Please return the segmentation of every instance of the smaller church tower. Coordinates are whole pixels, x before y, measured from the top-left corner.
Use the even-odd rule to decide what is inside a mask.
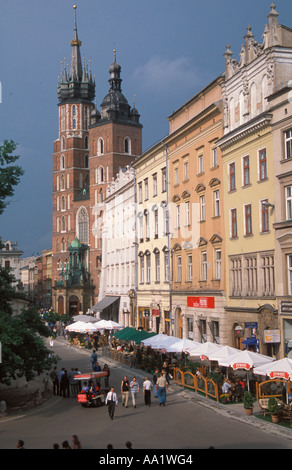
[[[131,107],[122,91],[121,67],[117,62],[115,49],[114,51],[114,61],[109,68],[109,89],[100,106],[100,112],[97,108],[92,115],[92,123],[89,129],[90,153],[90,210],[92,218],[90,229],[90,267],[91,277],[95,286],[95,302],[98,299],[101,269],[102,238],[101,237],[103,224],[104,202],[107,187],[116,177],[120,169],[130,165],[132,161],[142,153],[142,126],[139,113],[135,106]]]

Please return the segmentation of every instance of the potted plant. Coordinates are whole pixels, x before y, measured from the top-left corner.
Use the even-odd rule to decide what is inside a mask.
[[[280,411],[278,403],[276,397],[270,397],[268,401],[268,409],[270,414],[272,418],[272,422],[274,423],[278,423],[279,421],[279,415]]]
[[[245,391],[243,395],[243,405],[245,409],[247,415],[252,415],[253,413],[253,396],[250,391]]]

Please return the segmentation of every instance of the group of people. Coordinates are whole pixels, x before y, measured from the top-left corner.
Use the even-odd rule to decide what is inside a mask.
[[[166,402],[166,395],[168,390],[169,380],[165,369],[161,372],[157,369],[156,369],[153,376],[153,381],[152,383],[146,375],[142,385],[145,406],[151,406],[151,392],[154,391],[154,397],[158,398],[159,406],[165,406]],[[140,388],[139,382],[135,376],[130,381],[125,375],[121,383],[120,389],[122,397],[122,406],[129,407],[129,397],[131,394],[131,399],[132,407],[137,408],[137,399]],[[109,416],[112,420],[114,418],[115,408],[118,404],[118,397],[113,386],[111,387],[105,399],[105,403],[108,407]]]
[[[230,401],[240,401],[242,398],[243,394],[245,390],[245,384],[242,379],[238,378],[236,379],[234,383],[233,383],[227,378],[226,378],[222,386],[222,393],[227,396],[227,400]]]
[[[63,396],[65,399],[70,397],[75,398],[80,390],[81,390],[80,381],[75,379],[75,375],[80,375],[81,373],[78,368],[71,368],[71,371],[68,373],[67,369],[63,367],[59,372],[56,365],[50,375],[53,385],[53,394]]]

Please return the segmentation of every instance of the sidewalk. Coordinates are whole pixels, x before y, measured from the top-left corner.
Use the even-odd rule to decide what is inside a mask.
[[[251,425],[271,434],[281,436],[292,441],[292,429],[276,424],[270,423],[257,417],[260,413],[260,408],[257,401],[254,402],[253,416],[247,416],[242,403],[232,403],[224,404],[198,394],[198,393],[192,391],[181,387],[172,382],[168,391],[177,393],[184,398],[190,400],[215,412],[223,416],[240,421],[246,424]],[[110,368],[113,367],[119,370],[126,375],[136,375],[137,379],[143,380],[146,374],[143,370],[131,368],[125,364],[114,361],[110,356],[103,355],[98,359],[101,364],[107,363]],[[78,347],[70,345],[63,337],[60,337],[56,340],[63,343],[66,347],[76,349]],[[91,350],[80,349],[80,353],[90,356],[92,352]],[[99,356],[102,350],[101,349],[97,350]]]

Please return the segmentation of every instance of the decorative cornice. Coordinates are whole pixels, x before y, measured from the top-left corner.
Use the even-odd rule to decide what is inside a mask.
[[[233,130],[221,138],[216,144],[222,149],[220,150],[224,150],[238,142],[243,139],[249,136],[270,125],[273,115],[265,113],[264,115],[261,115],[256,118],[248,123],[240,126],[234,130]]]

